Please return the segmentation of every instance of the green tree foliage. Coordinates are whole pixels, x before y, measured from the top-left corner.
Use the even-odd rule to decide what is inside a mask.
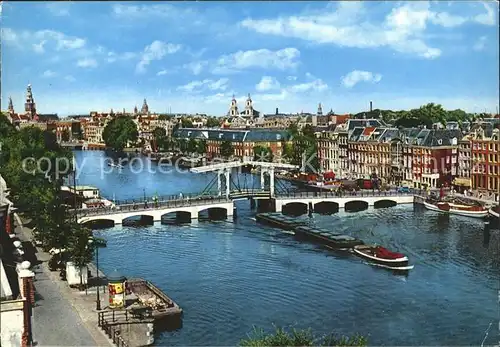
[[[190,138],[187,143],[186,151],[189,153],[193,153],[197,152],[197,143],[196,139],[192,138]]]
[[[249,335],[249,337],[240,341],[240,346],[249,347],[257,347],[280,346],[286,347],[293,346],[367,346],[367,339],[364,337],[359,335],[355,335],[351,337],[339,336],[332,334],[316,338],[310,329],[304,330],[291,329],[291,332],[277,326],[274,333],[267,334],[261,329],[254,329],[253,333]]]
[[[220,153],[223,158],[228,158],[234,154],[234,151],[233,146],[231,142],[227,140],[225,140],[221,143],[220,148]]]
[[[153,131],[153,135],[154,141],[156,144],[157,149],[164,151],[168,150],[169,146],[169,140],[167,137],[166,129],[161,127],[156,127]]]
[[[206,140],[202,139],[197,142],[196,152],[201,155],[202,154],[206,154],[207,148],[207,144]]]
[[[209,117],[207,120],[206,126],[210,128],[219,127],[220,127],[221,123],[221,119],[220,119],[216,117]]]
[[[182,118],[181,123],[182,123],[182,127],[185,128],[192,128],[193,126],[193,124],[191,120],[186,118]]]
[[[311,125],[307,125],[300,131],[299,131],[296,124],[292,124],[288,130],[292,143],[290,148],[284,147],[284,153],[293,165],[298,165],[303,172],[317,172],[319,169],[319,161],[317,157],[317,150],[318,142]]]
[[[62,179],[72,171],[71,163],[72,155],[70,151],[63,149],[58,145],[54,134],[35,127],[27,127],[18,131],[13,128],[5,117],[0,117],[0,132],[2,136],[2,149],[0,153],[0,172],[11,190],[11,198],[19,209],[36,225],[37,237],[46,249],[54,248],[66,248],[73,230],[77,225],[75,220],[68,213],[61,195]]]
[[[131,118],[127,117],[114,117],[106,126],[103,131],[103,135],[102,135],[106,145],[107,146],[116,150],[119,151],[123,150],[129,142],[131,143],[135,143],[138,137],[138,133],[137,126]]]
[[[254,154],[254,160],[257,161],[268,162],[272,162],[273,160],[273,154],[271,148],[257,145],[253,148]]]

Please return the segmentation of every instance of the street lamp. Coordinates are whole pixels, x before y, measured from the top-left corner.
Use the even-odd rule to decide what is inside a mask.
[[[98,251],[99,247],[99,242],[95,242],[94,246],[96,251],[96,271],[97,281],[96,300],[96,310],[99,311],[101,310],[100,301],[100,295],[99,288],[100,284],[99,267],[99,255]],[[93,242],[94,244],[94,238],[90,238],[88,242],[90,246]]]

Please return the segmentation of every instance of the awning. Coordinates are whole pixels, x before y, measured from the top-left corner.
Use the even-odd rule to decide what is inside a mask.
[[[471,185],[470,179],[466,178],[455,178],[452,183],[454,185],[461,186],[470,187]]]

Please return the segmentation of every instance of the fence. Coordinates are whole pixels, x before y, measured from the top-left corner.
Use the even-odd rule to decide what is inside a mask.
[[[129,319],[127,311],[115,311],[109,312],[103,311],[105,312],[98,312],[98,325],[108,336],[113,342],[116,346],[121,347],[129,347],[128,343],[123,339],[120,332],[119,323],[123,323],[128,321]]]
[[[309,198],[313,197],[324,198],[330,198],[353,197],[380,197],[403,196],[424,195],[428,194],[423,190],[420,189],[416,190],[417,189],[406,192],[394,191],[371,191],[367,190],[353,191],[339,191],[335,192],[331,191],[315,192],[297,192],[293,191],[285,193],[277,193],[275,197],[284,198]]]

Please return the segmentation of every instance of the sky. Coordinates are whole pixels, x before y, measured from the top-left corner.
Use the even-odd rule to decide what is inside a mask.
[[[499,102],[499,51],[498,2],[461,1],[271,2],[199,2],[23,2],[3,2],[0,25],[2,42],[1,108],[5,111],[10,95],[16,111],[23,111],[26,86],[31,83],[38,113],[87,114],[91,111],[131,110],[146,98],[151,111],[160,112],[226,114],[234,94],[242,110],[249,93],[257,110],[264,113],[285,112],[315,112],[320,102],[325,112],[355,113],[367,110],[372,99],[374,108],[391,109],[410,109],[433,101],[448,109],[461,108],[470,112],[495,112]]]

